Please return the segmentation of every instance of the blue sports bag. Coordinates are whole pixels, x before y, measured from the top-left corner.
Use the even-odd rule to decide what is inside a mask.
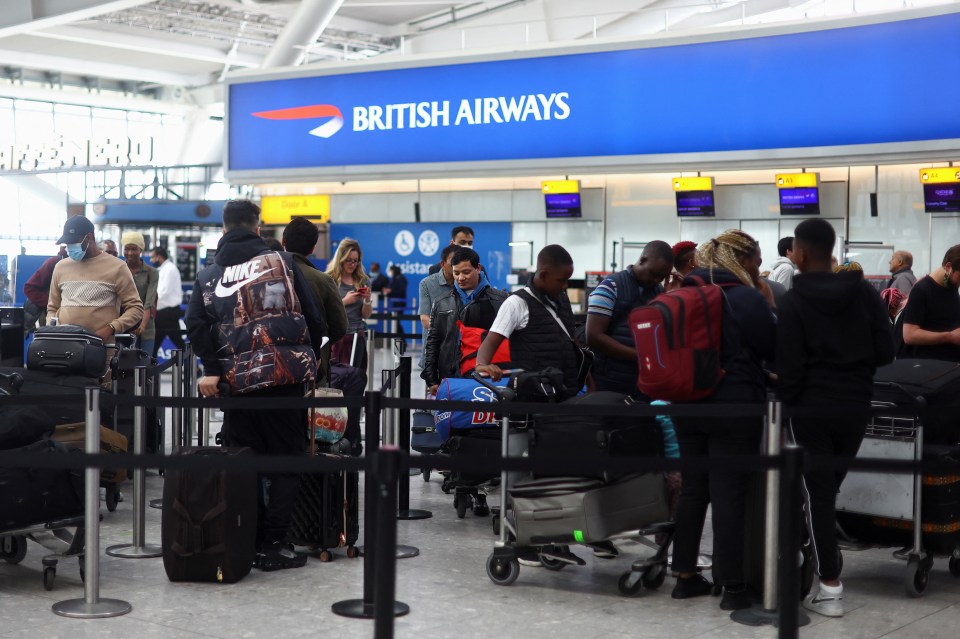
[[[482,406],[478,406],[478,411],[471,412],[438,410],[435,416],[435,428],[440,440],[445,442],[451,435],[451,431],[497,426],[499,421],[493,412],[484,411]],[[467,378],[448,378],[441,381],[436,396],[437,400],[469,401],[481,403],[488,403],[496,401],[493,391],[483,386],[474,380]],[[509,378],[505,377],[492,385],[503,387],[507,385]]]

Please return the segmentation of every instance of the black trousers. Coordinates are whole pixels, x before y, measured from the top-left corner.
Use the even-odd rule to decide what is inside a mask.
[[[307,411],[303,409],[285,410],[225,410],[224,423],[228,431],[228,440],[231,446],[252,448],[256,453],[270,455],[295,455],[304,453],[306,437]],[[261,479],[269,479],[269,489],[265,505],[262,490],[258,493],[258,542],[262,545],[284,541],[299,488],[299,474],[262,474]],[[301,385],[290,385],[263,389],[243,394],[244,397],[276,398],[281,397],[304,397],[304,391]]]
[[[804,472],[802,490],[806,510],[808,531],[811,537],[819,575],[822,580],[831,580],[839,578],[840,572],[836,527],[836,497],[840,486],[846,474],[846,470],[819,469],[813,468]],[[868,407],[838,407],[824,408],[824,412],[843,413],[835,417],[792,417],[791,428],[795,441],[811,455],[827,455],[850,459],[855,457],[862,442],[868,421]]]
[[[747,490],[752,473],[724,470],[715,472],[684,472],[675,522],[675,535],[673,543],[673,571],[680,573],[695,571],[708,504],[713,503],[713,574],[715,582],[724,586],[745,584],[744,567],[745,505]],[[707,418],[673,417],[682,459],[699,457],[717,458],[734,455],[754,455],[759,454],[764,420],[759,417]]]
[[[155,358],[165,336],[169,336],[171,340],[177,349],[183,350],[185,346],[179,323],[180,313],[179,307],[171,307],[156,310],[155,324],[156,332],[152,355]]]

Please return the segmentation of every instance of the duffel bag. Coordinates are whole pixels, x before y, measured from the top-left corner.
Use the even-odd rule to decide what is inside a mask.
[[[100,378],[105,374],[107,365],[107,351],[102,339],[93,332],[76,325],[57,325],[38,328],[27,352],[27,366],[28,370],[43,371],[67,375],[77,375],[93,378]]]
[[[500,423],[495,413],[484,410],[482,406],[478,406],[477,410],[472,412],[460,411],[438,410],[435,419],[435,428],[440,441],[446,441],[451,436],[451,430],[462,430],[489,427]],[[464,378],[448,378],[441,381],[438,388],[436,396],[437,400],[467,401],[482,403],[488,403],[497,401],[494,392],[472,379]],[[509,382],[508,378],[504,378],[497,382],[492,382],[494,386],[504,387]]]
[[[85,422],[58,425],[52,435],[52,439],[72,449],[81,451],[85,449],[86,426]],[[127,437],[120,433],[104,426],[100,426],[100,452],[107,454],[116,454],[128,452],[129,444]],[[104,468],[101,472],[101,483],[121,483],[127,479],[127,468],[111,469]]]
[[[83,514],[83,472],[79,470],[40,469],[0,467],[0,519],[0,531],[9,530],[75,517]],[[68,448],[48,439],[43,439],[17,450],[28,454],[41,453],[66,457],[69,453]]]

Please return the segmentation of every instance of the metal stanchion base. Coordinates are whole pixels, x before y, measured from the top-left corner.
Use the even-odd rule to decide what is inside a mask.
[[[402,559],[417,557],[420,553],[419,549],[415,547],[406,545],[397,545],[396,552],[396,559]],[[357,549],[360,556],[364,555],[364,546],[358,546]]]
[[[412,509],[410,510],[399,510],[397,516],[397,520],[418,520],[427,519],[432,517],[432,512],[426,510]]]
[[[162,509],[163,505],[163,500],[164,499],[160,498],[158,499],[154,499],[149,502],[149,506],[152,508],[158,509]]]
[[[337,615],[352,618],[374,619],[375,615],[375,604],[367,604],[361,599],[354,599],[352,600],[346,600],[334,603],[331,607],[332,612]],[[410,609],[407,604],[400,602],[394,602],[394,616],[397,617],[403,616],[409,613]]]
[[[87,619],[117,617],[131,612],[132,606],[128,602],[114,599],[101,599],[96,603],[91,604],[84,599],[70,599],[53,604],[52,611],[56,614],[65,617]]]
[[[154,545],[146,545],[139,547],[132,544],[124,544],[107,547],[105,551],[107,555],[122,558],[154,558],[162,556],[162,547]]]
[[[745,609],[733,611],[730,615],[731,620],[740,624],[754,627],[767,625],[778,626],[779,618],[779,614],[777,610],[770,611],[763,608],[762,604],[757,604],[749,609]],[[810,622],[810,618],[802,611],[798,611],[798,627],[807,626]]]

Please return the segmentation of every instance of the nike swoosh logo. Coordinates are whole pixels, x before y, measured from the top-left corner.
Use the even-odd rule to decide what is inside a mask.
[[[229,297],[235,293],[241,288],[246,285],[249,284],[275,269],[272,268],[265,271],[258,273],[253,276],[235,284],[228,286],[224,286],[222,282],[218,282],[215,291],[215,295],[219,297]]]

